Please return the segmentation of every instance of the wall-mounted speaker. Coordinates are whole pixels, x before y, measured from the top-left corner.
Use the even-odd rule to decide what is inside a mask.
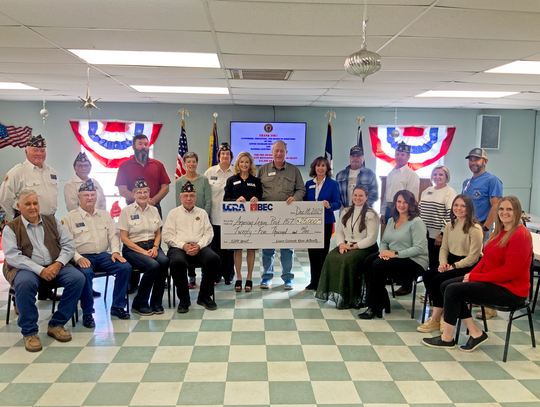
[[[477,130],[476,128],[477,145],[484,149],[499,149],[500,136],[501,120],[501,116],[497,115],[478,115],[477,118]]]

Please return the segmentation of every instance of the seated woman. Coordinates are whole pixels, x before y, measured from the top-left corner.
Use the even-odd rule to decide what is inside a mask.
[[[336,242],[338,246],[328,254],[324,263],[317,291],[315,297],[325,301],[329,300],[333,301],[338,309],[361,308],[364,292],[363,285],[361,280],[362,276],[363,262],[368,255],[377,251],[378,247],[376,242],[379,229],[379,219],[377,215],[367,204],[369,194],[367,188],[357,185],[353,191],[353,205],[344,209],[338,223],[336,231]]]
[[[443,311],[443,298],[440,290],[442,282],[457,277],[461,277],[470,272],[476,265],[482,253],[483,239],[482,227],[474,218],[474,205],[472,200],[468,195],[462,194],[453,199],[449,223],[447,223],[443,231],[442,244],[440,248],[438,270],[428,270],[422,277],[429,296],[433,303],[433,314],[426,322],[416,329],[424,333],[442,330],[444,325],[442,317]]]
[[[429,347],[451,349],[455,347],[453,336],[455,326],[459,317],[469,331],[470,336],[466,344],[461,346],[460,350],[467,352],[472,352],[480,345],[488,341],[490,337],[475,324],[469,310],[468,303],[487,303],[504,306],[518,306],[526,300],[530,287],[530,268],[533,252],[532,239],[530,233],[521,223],[521,206],[519,200],[514,196],[506,196],[501,199],[497,206],[497,216],[495,222],[495,230],[486,243],[482,259],[472,271],[464,276],[445,281],[441,287],[444,298],[444,329],[441,336],[426,338],[422,339],[423,344]]]
[[[121,212],[118,224],[121,240],[123,244],[122,256],[135,268],[145,272],[140,282],[138,292],[132,304],[132,312],[145,316],[164,313],[162,302],[165,281],[168,274],[169,260],[160,247],[161,239],[161,227],[163,223],[157,209],[149,203],[149,188],[144,178],[137,178],[133,192],[136,201],[124,208]]]
[[[380,244],[381,253],[375,253],[367,257],[364,263],[364,268],[367,285],[367,292],[366,301],[368,308],[364,313],[359,314],[360,319],[372,319],[376,316],[381,319],[383,309],[390,314],[390,301],[385,287],[388,279],[395,279],[400,280],[404,278],[415,279],[426,271],[428,266],[427,231],[424,223],[419,216],[419,209],[414,196],[409,190],[400,190],[394,196],[391,215]]]

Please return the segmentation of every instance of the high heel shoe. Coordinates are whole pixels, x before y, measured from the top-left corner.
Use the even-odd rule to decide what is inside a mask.
[[[358,317],[361,319],[373,319],[376,315],[378,318],[382,318],[382,310],[375,310],[371,308],[368,308],[366,311],[360,314],[358,314]]]
[[[241,292],[242,290],[242,282],[241,280],[237,280],[235,284],[235,291],[237,292]]]

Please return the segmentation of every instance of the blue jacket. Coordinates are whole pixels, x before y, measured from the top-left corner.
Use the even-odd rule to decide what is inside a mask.
[[[325,208],[325,223],[335,223],[334,211],[339,210],[341,206],[338,183],[334,180],[327,177],[324,182],[318,197],[317,201],[322,201],[327,200],[332,208],[328,209]],[[315,201],[315,193],[316,185],[315,180],[308,180],[305,186],[307,191],[303,201]]]
[[[368,189],[369,193],[368,205],[372,207],[375,202],[379,199],[377,178],[374,172],[370,169],[366,167],[362,167],[357,177],[356,185],[363,185]],[[338,182],[341,202],[344,207],[349,207],[348,190],[349,175],[350,165],[338,173],[335,180]]]

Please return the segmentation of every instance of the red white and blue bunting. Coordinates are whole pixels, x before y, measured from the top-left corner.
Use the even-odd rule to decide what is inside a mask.
[[[414,171],[427,166],[437,161],[447,153],[452,142],[456,127],[444,126],[409,126],[405,127],[393,126],[369,126],[372,149],[375,156],[389,163],[394,166],[395,162],[394,156],[397,145],[403,142],[411,147],[411,157],[409,161],[409,165]],[[396,138],[390,134],[394,130],[398,130],[399,134]]]
[[[118,168],[120,164],[128,159],[133,155],[132,144],[133,137],[138,134],[145,134],[149,140],[149,145],[152,145],[158,137],[163,124],[160,122],[126,122],[122,121],[70,120],[71,127],[78,141],[103,165],[108,168]]]

